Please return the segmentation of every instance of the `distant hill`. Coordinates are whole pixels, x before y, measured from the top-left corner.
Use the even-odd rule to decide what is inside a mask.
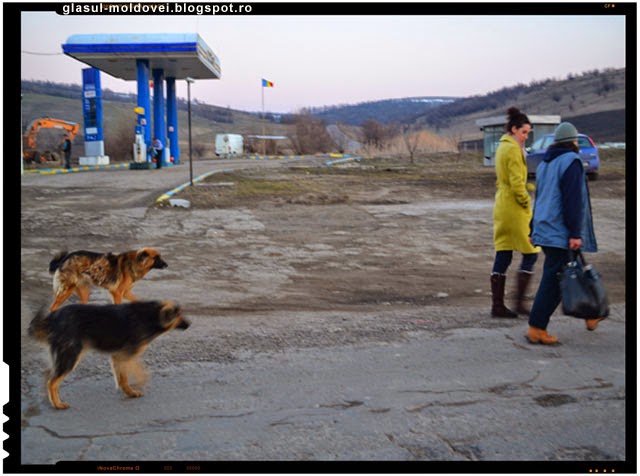
[[[569,75],[564,79],[550,79],[508,87],[487,94],[463,98],[427,96],[385,100],[308,109],[312,116],[322,119],[327,124],[348,125],[356,129],[369,118],[382,123],[406,124],[429,130],[444,137],[458,141],[478,142],[483,135],[476,123],[477,119],[503,115],[512,104],[529,115],[556,114],[574,123],[580,131],[589,134],[597,142],[622,142],[626,140],[626,76],[623,68],[591,71],[580,74]],[[249,135],[261,134],[264,128],[266,134],[294,137],[295,131],[291,115],[268,114],[264,123],[256,113],[241,111],[194,101],[192,105],[192,134],[194,144],[198,144],[204,155],[212,154],[215,134],[227,132]],[[82,123],[81,86],[40,81],[22,81],[22,130],[35,118],[49,116]],[[105,130],[120,128],[131,129],[131,143],[133,138],[135,95],[111,92],[103,90]],[[178,99],[179,124],[187,124],[187,105],[185,99]],[[181,149],[186,151],[188,139],[186,127],[181,126],[179,139]],[[83,136],[81,132],[75,141],[77,153],[82,153]]]
[[[477,119],[503,115],[510,106],[514,105],[527,114],[534,115],[560,115],[562,120],[571,121],[583,132],[593,137],[596,142],[615,141],[625,141],[626,127],[626,79],[625,68],[589,71],[578,75],[570,75],[564,79],[550,79],[534,82],[529,85],[518,85],[502,89],[486,95],[466,98],[442,106],[414,119],[415,123],[442,133],[456,135],[468,139],[481,137],[481,133],[475,122]]]
[[[483,95],[461,98],[410,98],[376,101],[353,105],[333,106],[310,110],[313,115],[323,119],[328,123],[342,123],[352,125],[360,125],[369,118],[382,123],[410,124],[423,127],[444,135],[455,136],[465,140],[480,139],[482,134],[475,122],[481,118],[504,115],[507,109],[513,105],[530,115],[560,115],[562,119],[574,122],[576,126],[600,142],[625,140],[626,86],[625,68],[587,71],[581,74],[572,74],[563,79],[549,79],[508,87]]]
[[[340,123],[359,126],[367,119],[373,119],[383,124],[396,123],[405,123],[413,118],[421,116],[442,105],[454,102],[460,98],[448,97],[409,97],[411,98],[389,99],[385,100],[364,102],[352,105],[336,106],[330,106],[319,108],[313,108],[307,109],[312,115],[321,119],[330,124]]]

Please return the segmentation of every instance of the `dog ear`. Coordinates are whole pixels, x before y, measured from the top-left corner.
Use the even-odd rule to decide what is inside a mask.
[[[176,318],[180,317],[181,313],[181,309],[179,305],[172,301],[164,301],[160,310],[160,318],[163,325],[168,327],[170,325],[174,322]]]
[[[143,261],[150,256],[147,250],[146,249],[142,249],[144,250],[139,251],[137,257],[138,261]]]

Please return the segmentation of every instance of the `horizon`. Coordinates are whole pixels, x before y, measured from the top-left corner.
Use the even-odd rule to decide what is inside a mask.
[[[504,89],[507,89],[518,86],[514,84],[501,87],[495,90],[482,94],[474,94],[467,96],[413,96],[389,98],[380,98],[367,100],[354,103],[330,104],[314,106],[302,109],[308,109],[312,111],[321,110],[329,110],[335,108],[353,107],[365,104],[389,101],[399,101],[415,99],[450,99],[457,100],[485,96]],[[554,78],[544,78],[535,80],[530,83],[520,83],[529,86],[533,83],[537,82],[554,81],[562,81],[567,80],[569,76],[579,77],[595,71],[602,73],[611,70],[617,71],[626,69],[625,66],[620,68],[608,68],[593,70],[593,69],[575,73],[569,73],[566,77]],[[72,83],[65,83],[46,80],[23,79],[20,81],[43,82],[50,82],[54,84],[67,85],[82,87],[82,82]],[[265,108],[264,114],[281,115],[294,115],[300,112],[301,110],[289,112],[274,111]],[[122,92],[103,87],[103,90],[107,90],[114,94],[124,94],[136,98],[137,94],[134,92]],[[250,110],[230,108],[231,110],[251,114],[261,114],[262,110]],[[229,107],[217,104],[209,103],[192,98],[193,103],[197,100],[198,103],[225,109]],[[179,100],[187,101],[187,98],[178,95]]]

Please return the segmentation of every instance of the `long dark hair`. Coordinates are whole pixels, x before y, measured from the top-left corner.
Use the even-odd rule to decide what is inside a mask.
[[[510,107],[507,111],[508,120],[505,127],[506,132],[510,133],[512,128],[515,127],[519,130],[525,124],[532,125],[529,119],[526,114],[522,113],[518,108],[514,107]]]

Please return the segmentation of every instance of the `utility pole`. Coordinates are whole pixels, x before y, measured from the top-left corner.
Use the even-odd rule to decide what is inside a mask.
[[[192,154],[192,135],[191,112],[191,96],[190,89],[191,83],[194,83],[196,81],[190,77],[186,77],[185,80],[187,82],[188,90],[188,128],[189,150],[189,154],[190,176],[190,185],[193,186],[193,177]]]

